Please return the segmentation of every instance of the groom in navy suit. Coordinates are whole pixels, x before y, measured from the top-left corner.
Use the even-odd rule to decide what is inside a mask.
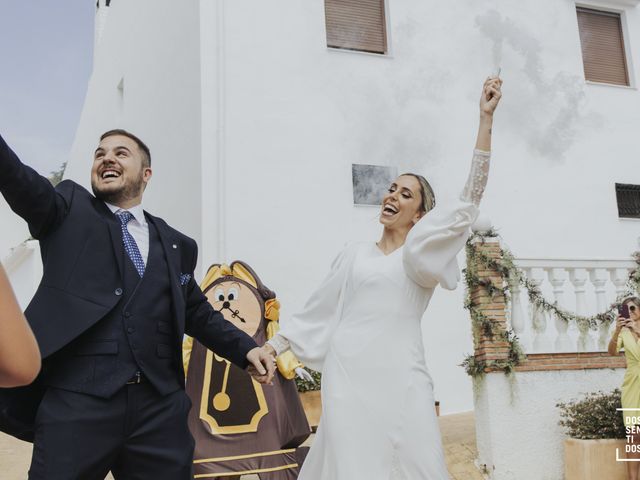
[[[142,209],[142,195],[152,175],[150,150],[138,137],[122,129],[104,133],[95,152],[91,174],[92,194],[73,181],[63,181],[56,187],[20,161],[0,136],[0,191],[14,211],[26,221],[33,236],[40,241],[43,265],[43,280],[25,313],[43,352],[43,369],[37,382],[25,389],[4,390],[0,394],[0,429],[35,443],[29,480],[103,480],[110,470],[117,479],[190,480],[194,444],[186,422],[191,403],[185,393],[181,352],[182,336],[186,333],[242,368],[251,367],[258,381],[269,383],[274,371],[273,359],[259,350],[253,340],[213,310],[192,276],[198,259],[196,242]]]

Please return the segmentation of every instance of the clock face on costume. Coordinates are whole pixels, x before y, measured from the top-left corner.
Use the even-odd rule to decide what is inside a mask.
[[[262,315],[262,303],[255,292],[247,285],[242,282],[230,280],[214,284],[207,290],[205,294],[209,302],[214,309],[222,313],[226,320],[231,322],[240,329],[252,337],[255,334],[261,323]]]

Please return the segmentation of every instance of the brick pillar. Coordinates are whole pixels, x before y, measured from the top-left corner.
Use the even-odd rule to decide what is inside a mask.
[[[474,286],[470,293],[470,298],[477,310],[494,322],[493,336],[488,336],[480,329],[478,336],[474,340],[476,362],[489,364],[485,372],[501,371],[500,365],[490,366],[495,362],[501,363],[508,361],[510,345],[503,336],[507,333],[506,314],[506,304],[504,295],[501,290],[492,296],[485,286]],[[497,239],[486,239],[484,243],[479,240],[474,240],[474,245],[477,250],[487,256],[496,259],[500,259],[501,246]],[[481,280],[490,280],[497,288],[502,289],[505,283],[503,278],[498,271],[479,264],[474,266],[477,274]]]

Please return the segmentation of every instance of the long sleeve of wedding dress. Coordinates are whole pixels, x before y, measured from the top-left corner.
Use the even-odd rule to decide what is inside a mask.
[[[461,275],[456,258],[457,254],[463,247],[468,237],[470,228],[478,216],[478,206],[485,188],[488,176],[491,153],[478,150],[474,150],[470,173],[464,189],[456,205],[437,206],[420,220],[409,232],[403,249],[403,263],[405,271],[410,278],[424,288],[433,288],[439,284],[445,289],[454,290]]]
[[[333,262],[329,273],[307,301],[302,311],[289,318],[281,319],[281,329],[268,343],[275,349],[278,354],[290,349],[303,364],[314,370],[322,371],[322,366],[330,341],[332,333],[340,316],[343,289],[355,251],[356,244],[352,244],[344,249]]]
[[[456,257],[466,241],[470,227],[478,216],[478,208],[488,177],[490,153],[478,150],[474,150],[470,173],[462,193],[457,203],[437,207],[422,218],[410,231],[403,249],[403,263],[406,274],[415,282],[425,288],[434,288],[438,283],[447,289],[455,289],[460,273]],[[268,342],[279,354],[289,349],[306,365],[315,370],[320,371],[340,314],[343,288],[354,257],[358,244],[351,244],[335,259],[328,275],[311,296],[302,311],[289,318],[281,320],[281,331]]]

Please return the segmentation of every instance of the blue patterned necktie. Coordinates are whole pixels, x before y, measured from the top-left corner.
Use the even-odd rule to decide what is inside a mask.
[[[120,219],[124,248],[129,256],[141,278],[143,275],[146,268],[137,244],[128,230],[127,225],[134,217],[129,211],[122,211],[115,214]]]

